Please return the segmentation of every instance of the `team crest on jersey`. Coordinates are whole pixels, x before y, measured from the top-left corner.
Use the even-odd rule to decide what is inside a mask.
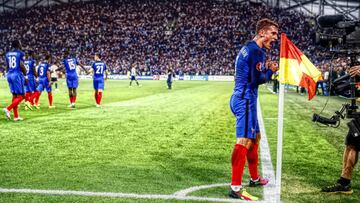
[[[262,71],[262,68],[263,64],[264,63],[260,62],[256,64],[256,68],[258,71]]]

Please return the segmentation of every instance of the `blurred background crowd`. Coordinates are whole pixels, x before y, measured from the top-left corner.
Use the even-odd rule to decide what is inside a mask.
[[[45,7],[38,7],[27,10],[22,9],[15,12],[0,14],[0,53],[8,50],[13,39],[21,39],[25,51],[33,50],[37,55],[37,60],[43,60],[45,53],[51,53],[60,67],[64,51],[69,48],[82,64],[90,64],[94,53],[101,53],[103,59],[107,64],[111,74],[126,74],[131,67],[136,67],[141,75],[152,75],[165,74],[169,68],[173,69],[177,75],[234,75],[234,62],[237,54],[241,47],[254,36],[256,21],[267,16],[280,24],[281,32],[285,32],[294,43],[324,72],[328,71],[330,65],[325,49],[315,46],[315,22],[314,18],[295,11],[289,11],[268,7],[258,3],[249,3],[203,0],[197,1],[185,0],[181,1],[139,0],[127,0],[111,1],[98,1],[84,2]],[[345,58],[338,58],[334,67],[339,74],[347,68],[348,62]],[[268,55],[270,60],[278,60],[279,54],[279,46],[277,43],[274,48]],[[4,70],[5,64],[4,57],[0,58],[0,72]]]

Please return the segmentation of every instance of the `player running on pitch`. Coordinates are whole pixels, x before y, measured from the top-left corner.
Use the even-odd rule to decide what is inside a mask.
[[[24,85],[27,84],[27,80],[26,69],[23,63],[24,59],[24,53],[20,49],[22,48],[20,40],[14,40],[12,43],[12,50],[6,53],[7,75],[7,82],[8,80],[10,90],[12,94],[12,103],[3,110],[7,119],[11,119],[10,111],[13,110],[14,116],[14,121],[19,121],[24,119],[18,116],[18,106],[25,97]]]
[[[268,183],[268,179],[261,177],[258,173],[258,146],[260,138],[260,132],[257,117],[257,108],[258,86],[270,80],[273,73],[277,71],[278,67],[276,62],[269,62],[267,67],[265,67],[266,54],[265,49],[270,49],[272,45],[278,38],[278,24],[268,19],[263,19],[257,22],[256,29],[256,35],[253,40],[247,43],[240,51],[236,59],[235,66],[235,88],[230,100],[230,106],[232,111],[236,118],[236,143],[233,151],[231,160],[232,164],[232,181],[229,196],[233,198],[237,198],[245,200],[257,200],[258,198],[253,196],[246,192],[242,185],[242,178],[245,164],[247,159],[250,175],[250,186],[265,185]]]

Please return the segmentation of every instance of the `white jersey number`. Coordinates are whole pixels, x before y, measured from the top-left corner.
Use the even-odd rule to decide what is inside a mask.
[[[103,74],[104,68],[102,65],[98,65],[97,67],[96,65],[96,74]]]
[[[76,69],[76,66],[74,62],[72,61],[70,61],[68,62],[70,70],[72,70]]]
[[[40,71],[39,75],[42,76],[44,75],[44,68],[42,67],[40,67],[39,73]]]
[[[14,56],[9,56],[8,58],[9,68],[16,68],[16,57]]]
[[[27,74],[29,74],[30,70],[30,68],[29,64],[24,64],[26,69]]]

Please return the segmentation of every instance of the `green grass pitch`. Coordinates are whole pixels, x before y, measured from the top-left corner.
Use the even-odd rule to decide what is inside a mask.
[[[60,91],[54,91],[54,101],[55,109],[48,109],[46,92],[40,97],[41,109],[32,111],[20,110],[20,115],[26,119],[21,122],[6,121],[4,117],[0,117],[0,188],[20,188],[134,193],[143,194],[171,194],[180,190],[199,185],[230,182],[231,174],[230,157],[234,142],[235,120],[229,109],[229,99],[232,93],[233,82],[217,82],[175,81],[173,91],[166,90],[166,81],[140,81],[142,87],[128,88],[128,81],[107,81],[102,103],[104,108],[95,108],[92,84],[91,80],[81,80],[78,91],[77,108],[73,110],[66,107],[69,101],[65,84],[60,80]],[[315,97],[314,101],[307,102],[305,97],[290,92],[286,96],[285,115],[282,200],[286,202],[360,202],[360,181],[356,172],[353,180],[354,194],[350,196],[336,195],[324,195],[319,193],[320,187],[333,182],[340,175],[344,135],[346,130],[345,123],[338,129],[320,128],[311,122],[312,113],[320,110],[325,102],[326,97]],[[0,193],[0,202],[178,202],[180,201],[130,199],[5,193]],[[260,98],[266,131],[268,136],[274,167],[276,162],[277,112],[277,96],[260,87]],[[221,187],[196,192],[190,195],[227,198],[228,187]],[[0,108],[5,107],[11,100],[6,80],[0,80]],[[333,111],[338,109],[344,100],[332,98],[325,114],[330,115]],[[262,197],[262,188],[248,188],[249,193]],[[245,181],[249,177],[245,168]]]

